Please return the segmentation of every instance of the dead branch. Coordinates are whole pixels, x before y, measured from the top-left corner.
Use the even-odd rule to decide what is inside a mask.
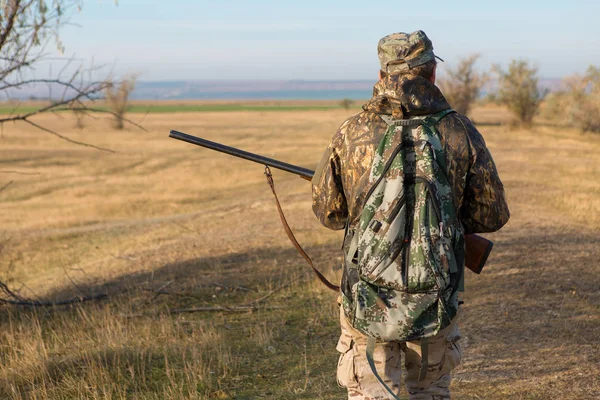
[[[282,306],[259,306],[258,304],[285,288],[289,286],[300,279],[302,277],[298,277],[271,291],[265,295],[246,303],[239,305],[235,305],[229,306],[225,305],[221,306],[202,306],[185,308],[168,309],[167,314],[191,313],[200,312],[229,312],[233,313],[248,312],[260,310],[271,310],[285,308]],[[198,298],[194,296],[182,293],[164,291],[164,288],[173,282],[169,281],[156,290],[148,289],[142,289],[156,294],[152,300],[156,299],[160,294],[173,295],[184,297]],[[150,316],[157,315],[157,313],[139,313],[137,314],[123,314],[120,316],[128,318]],[[214,286],[223,287],[227,287],[223,285],[216,285]]]
[[[28,299],[22,297],[14,292],[4,283],[0,281],[0,290],[4,295],[4,297],[0,297],[0,304],[5,304],[18,306],[39,307],[46,307],[70,305],[77,303],[81,303],[85,302],[98,300],[106,298],[108,295],[104,293],[88,296],[77,296],[70,299],[54,301],[43,301]]]
[[[54,84],[58,85],[63,86],[63,89],[71,89],[89,100],[95,100],[89,95],[93,93],[87,93],[80,88],[75,85],[72,81],[67,81],[59,79],[31,79],[23,80],[12,82],[3,81],[3,85],[0,86],[0,91],[5,90],[18,88],[38,83]],[[104,82],[96,82],[89,86],[104,84]],[[63,94],[60,98],[65,98],[67,94]]]
[[[161,295],[171,295],[183,298],[188,298],[196,300],[203,300],[202,298],[194,295],[180,292],[177,292],[167,291],[163,289],[159,289],[155,290],[147,288],[141,289],[155,294],[152,298],[145,303],[149,304],[155,300]]]
[[[0,192],[4,191],[5,189],[13,183],[13,181],[9,181],[9,182],[0,188]]]
[[[172,279],[171,281],[167,281],[167,282],[157,289],[155,290],[145,288],[142,290],[150,291],[157,294],[150,300],[145,303],[147,304],[157,299],[160,295],[165,294],[171,294],[168,292],[164,291],[165,288],[174,282]]]
[[[265,306],[261,307],[253,306],[208,306],[204,307],[180,308],[174,309],[170,309],[165,312],[169,315],[184,313],[209,312],[224,312],[237,313],[250,312],[264,310],[273,310],[286,308],[282,306]],[[126,318],[153,317],[161,314],[161,312],[157,312],[155,313],[146,313],[124,314],[120,314],[121,317]]]
[[[247,292],[251,291],[255,291],[255,289],[248,288],[241,286],[228,286],[218,282],[212,282],[213,286],[218,287],[225,289],[234,290],[247,291]]]
[[[62,306],[99,300],[100,300],[105,298],[109,296],[105,293],[89,296],[79,296],[64,300],[56,301],[47,301],[27,300],[21,301],[5,299],[0,299],[0,303],[5,304],[18,306],[39,307],[45,307]]]
[[[18,306],[37,307],[45,307],[62,306],[98,300],[106,298],[108,295],[105,293],[96,294],[87,296],[83,295],[64,300],[48,301],[36,300],[24,297],[19,294],[20,290],[15,291],[9,288],[7,284],[0,280],[0,305],[2,304]],[[81,293],[84,293],[81,289],[65,270],[65,273],[75,288]],[[0,241],[0,254],[8,242],[12,239],[9,237]],[[12,259],[9,263],[9,271],[12,264]],[[26,287],[23,283],[21,288]],[[32,293],[34,292],[30,289],[29,289]]]
[[[289,282],[273,290],[267,294],[257,299],[251,301],[242,305],[243,306],[249,306],[254,305],[261,302],[275,294],[285,288],[288,287],[295,282],[301,279],[301,277],[297,277]]]
[[[244,312],[262,310],[266,310],[281,309],[285,307],[281,306],[264,306],[260,307],[254,306],[215,306],[211,307],[210,306],[206,307],[198,307],[188,308],[174,309],[170,309],[168,313],[171,314],[185,313],[206,312]]]
[[[56,136],[65,141],[82,146],[87,147],[95,148],[95,149],[112,153],[115,153],[115,151],[110,149],[94,145],[89,143],[77,141],[69,138],[43,126],[35,123],[29,120],[24,118],[23,121],[43,131],[47,132]],[[2,122],[0,119],[0,123]]]
[[[82,289],[78,284],[71,276],[68,272],[66,267],[64,263],[61,261],[60,263],[64,273],[67,278],[71,283],[78,291],[79,293],[83,295],[84,291]]]
[[[4,46],[10,34],[13,30],[18,14],[20,7],[20,0],[16,0],[13,7],[8,7],[9,9],[6,18],[7,23],[5,27],[0,34],[0,50]]]

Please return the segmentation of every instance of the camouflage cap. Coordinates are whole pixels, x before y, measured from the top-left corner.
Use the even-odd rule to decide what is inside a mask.
[[[433,46],[431,41],[423,31],[419,30],[409,34],[401,32],[388,35],[379,40],[378,47],[378,55],[382,71],[389,73],[396,71],[400,71],[407,70],[425,63],[435,58],[444,61],[433,53]]]

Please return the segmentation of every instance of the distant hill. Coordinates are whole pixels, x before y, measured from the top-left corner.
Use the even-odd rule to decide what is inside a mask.
[[[292,81],[181,81],[139,82],[133,94],[134,99],[234,99],[340,99],[344,98],[359,99],[365,99],[371,96],[374,81],[306,81],[294,80]]]
[[[338,81],[317,81],[292,80],[288,81],[139,81],[131,97],[135,100],[168,100],[172,99],[183,100],[263,100],[267,99],[280,100],[333,100],[347,98],[355,100],[367,99],[371,97],[374,80]],[[10,98],[23,100],[57,98],[62,94],[61,89],[44,84],[29,87],[16,91],[0,93],[0,101]],[[540,85],[551,90],[559,89],[561,79],[555,78],[544,78],[540,80]]]

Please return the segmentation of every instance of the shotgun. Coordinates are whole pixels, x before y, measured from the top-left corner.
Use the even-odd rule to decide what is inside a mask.
[[[169,137],[234,156],[260,164],[295,174],[306,180],[310,181],[315,173],[312,170],[277,160],[211,141],[171,129]],[[493,242],[478,235],[471,234],[465,236],[465,266],[476,274],[480,274],[493,247]]]

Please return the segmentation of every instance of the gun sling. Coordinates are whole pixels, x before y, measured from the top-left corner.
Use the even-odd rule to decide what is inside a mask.
[[[268,183],[274,196],[279,215],[285,231],[288,237],[294,246],[314,272],[322,283],[326,285],[330,289],[336,292],[339,292],[340,288],[328,281],[314,265],[311,258],[304,250],[298,242],[293,233],[286,219],[281,206],[275,189],[274,182],[269,166],[265,166],[265,175]]]

